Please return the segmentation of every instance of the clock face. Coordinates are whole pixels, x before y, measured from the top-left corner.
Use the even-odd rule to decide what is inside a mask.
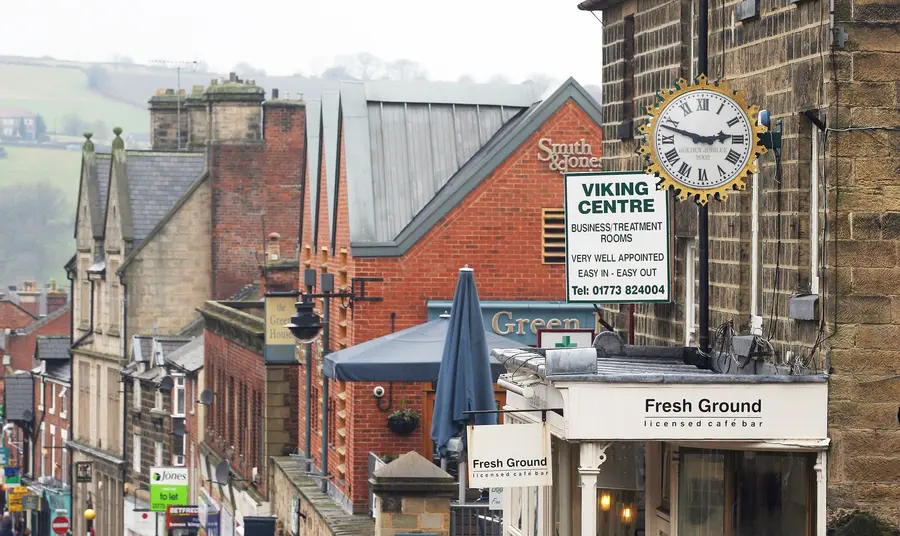
[[[738,102],[719,92],[707,90],[694,90],[681,94],[672,100],[659,112],[652,135],[653,144],[660,165],[672,179],[692,189],[705,190],[722,187],[740,175],[753,157],[756,142],[754,129],[746,113]]]

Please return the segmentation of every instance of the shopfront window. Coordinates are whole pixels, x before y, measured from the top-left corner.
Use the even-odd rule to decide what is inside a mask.
[[[813,459],[811,454],[793,454],[758,452],[740,452],[682,449],[679,479],[679,534],[685,536],[767,536],[773,534],[786,534],[805,536],[811,534],[810,513],[815,510],[812,493]]]

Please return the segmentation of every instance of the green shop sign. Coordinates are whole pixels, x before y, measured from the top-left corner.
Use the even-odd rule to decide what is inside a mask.
[[[154,511],[165,512],[168,506],[183,506],[188,505],[189,499],[188,487],[189,483],[187,468],[165,467],[167,468],[152,468],[150,483],[150,509]]]

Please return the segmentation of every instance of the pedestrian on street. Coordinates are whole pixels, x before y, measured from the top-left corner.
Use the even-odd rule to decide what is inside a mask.
[[[13,522],[12,517],[4,516],[0,522],[0,536],[14,536],[13,529]]]

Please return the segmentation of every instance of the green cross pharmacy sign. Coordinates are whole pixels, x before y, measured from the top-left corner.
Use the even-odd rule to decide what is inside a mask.
[[[150,479],[150,511],[166,512],[167,506],[184,506],[189,504],[189,494],[188,490],[189,482],[187,468],[173,467],[158,467],[151,468]]]
[[[591,347],[595,333],[593,329],[539,329],[537,334],[538,338],[537,344],[538,348],[553,349],[580,348]]]

